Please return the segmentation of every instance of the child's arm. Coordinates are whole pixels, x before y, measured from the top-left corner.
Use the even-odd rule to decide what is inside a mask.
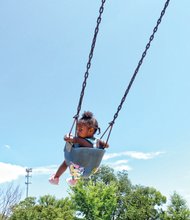
[[[89,142],[87,141],[83,138],[78,137],[74,137],[71,135],[65,135],[64,139],[66,142],[77,143],[82,146],[85,147],[93,147],[93,145]]]

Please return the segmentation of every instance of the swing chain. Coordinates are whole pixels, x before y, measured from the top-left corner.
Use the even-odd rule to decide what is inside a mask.
[[[158,18],[157,23],[153,30],[153,33],[151,35],[143,53],[142,54],[140,61],[139,61],[137,66],[132,77],[125,92],[123,97],[122,98],[120,103],[115,114],[114,115],[113,119],[109,124],[108,128],[106,130],[103,134],[101,138],[102,138],[107,131],[109,129],[110,129],[106,143],[107,141],[108,143],[109,136],[110,138],[111,131],[116,119],[117,119],[119,113],[122,108],[123,104],[124,103],[127,96],[132,85],[139,70],[143,62],[148,50],[149,49],[154,38],[155,33],[156,33],[164,15],[167,8],[169,4],[170,0],[167,0],[165,3],[163,10],[161,12],[159,19]]]
[[[104,10],[104,5],[106,1],[107,0],[102,0],[102,1],[99,11],[99,15],[97,19],[97,24],[95,28],[94,35],[92,42],[92,43],[89,55],[88,60],[86,67],[86,71],[84,75],[84,80],[82,84],[82,88],[80,96],[78,105],[77,109],[77,113],[74,117],[76,121],[78,119],[81,108],[84,95],[85,87],[86,89],[87,79],[89,75],[89,70],[91,66],[91,61],[93,57],[93,54],[96,42],[97,37],[99,30],[99,26],[101,22],[101,17]]]

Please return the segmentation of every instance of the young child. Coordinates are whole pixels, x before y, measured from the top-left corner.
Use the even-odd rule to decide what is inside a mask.
[[[100,148],[108,148],[109,146],[108,144],[101,140],[96,139],[94,136],[94,134],[98,131],[100,134],[100,128],[99,128],[97,120],[93,117],[93,113],[88,111],[86,112],[84,112],[82,116],[78,121],[77,125],[76,126],[76,131],[77,135],[75,136],[71,135],[65,135],[64,140],[67,142],[73,143],[74,147],[87,147],[91,148],[95,147]],[[59,167],[57,171],[49,180],[50,183],[53,184],[58,185],[60,176],[66,171],[67,167],[66,161],[64,160],[62,164]]]

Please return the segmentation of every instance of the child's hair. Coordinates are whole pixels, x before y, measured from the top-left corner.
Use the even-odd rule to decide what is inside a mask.
[[[90,127],[94,128],[94,133],[96,133],[98,129],[98,135],[100,132],[100,128],[99,128],[97,120],[94,118],[93,113],[89,111],[85,111],[82,115],[83,116],[79,119],[78,123],[80,124],[84,124],[89,126]]]

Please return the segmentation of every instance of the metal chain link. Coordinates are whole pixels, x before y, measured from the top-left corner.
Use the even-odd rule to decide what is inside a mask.
[[[167,0],[165,3],[163,10],[161,12],[159,19],[158,18],[157,23],[153,30],[153,32],[149,39],[149,41],[146,46],[144,52],[142,54],[140,61],[139,61],[137,66],[132,77],[125,92],[123,97],[122,98],[120,103],[115,114],[114,115],[113,120],[110,122],[108,127],[101,137],[102,138],[108,130],[110,131],[109,132],[108,137],[106,142],[108,142],[108,140],[110,136],[113,125],[114,124],[116,119],[117,119],[119,113],[122,108],[123,104],[124,103],[127,96],[132,85],[139,70],[147,53],[147,52],[151,45],[152,40],[153,41],[155,33],[156,33],[164,15],[167,8],[169,4],[170,0]]]
[[[80,96],[78,105],[77,110],[77,114],[73,117],[77,120],[78,119],[81,108],[84,95],[84,93],[87,83],[87,79],[89,75],[89,70],[91,66],[91,61],[93,57],[93,54],[96,42],[97,37],[99,30],[99,26],[101,22],[102,16],[102,14],[104,10],[104,5],[106,1],[107,0],[102,0],[102,1],[99,11],[99,15],[97,19],[97,24],[95,28],[94,35],[92,42],[92,43],[89,55],[88,60],[86,67],[86,71],[84,75],[84,80],[82,84],[82,88]]]

